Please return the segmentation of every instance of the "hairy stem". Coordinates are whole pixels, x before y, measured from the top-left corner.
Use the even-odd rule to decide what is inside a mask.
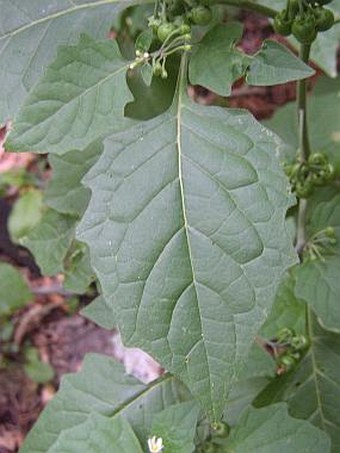
[[[278,11],[260,4],[255,3],[254,1],[248,0],[213,0],[212,3],[217,4],[224,4],[234,6],[240,8],[247,9],[258,13],[268,17],[274,18],[278,12]]]
[[[298,90],[297,99],[299,133],[299,143],[300,157],[301,161],[307,161],[310,154],[310,146],[308,129],[307,110],[307,79],[298,81],[297,86]],[[302,198],[299,200],[297,230],[296,249],[301,262],[302,260],[302,255],[306,240],[306,222],[307,200]],[[302,44],[300,50],[300,57],[303,62],[308,63],[311,46]]]

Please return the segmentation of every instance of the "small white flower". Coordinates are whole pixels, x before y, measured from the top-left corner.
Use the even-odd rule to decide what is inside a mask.
[[[156,436],[152,436],[154,437],[148,439],[148,443],[149,451],[151,453],[161,453],[164,447],[162,437],[156,438]]]

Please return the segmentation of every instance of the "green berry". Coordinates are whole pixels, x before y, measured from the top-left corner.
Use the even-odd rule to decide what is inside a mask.
[[[307,348],[309,343],[307,339],[304,335],[298,335],[293,338],[291,342],[291,346],[298,351],[303,350]]]
[[[162,42],[163,42],[174,32],[176,28],[174,24],[170,23],[162,23],[164,24],[160,25],[157,31],[157,35],[159,40]]]
[[[314,165],[323,165],[327,163],[328,163],[328,159],[326,155],[322,153],[318,152],[319,153],[313,153],[309,156],[308,160],[309,164]]]
[[[218,422],[213,425],[213,432],[216,436],[224,438],[228,437],[230,430],[230,426],[226,423],[222,422]]]
[[[285,370],[288,371],[292,369],[296,364],[296,360],[290,355],[285,355],[281,357],[280,356],[279,363],[280,365],[284,366]]]
[[[320,7],[316,7],[313,11],[315,17],[317,30],[321,32],[329,30],[334,24],[335,19],[332,11],[328,9]]]
[[[331,226],[327,226],[329,227],[326,227],[324,231],[325,235],[329,238],[334,238],[335,236],[335,231],[333,227]]]
[[[297,40],[301,43],[306,44],[310,44],[316,39],[317,33],[316,22],[313,14],[305,14],[304,16],[300,16],[296,17],[292,25],[292,33]]]
[[[193,22],[197,25],[199,25],[203,26],[209,24],[212,18],[212,13],[210,8],[202,5],[196,7],[192,9],[191,14],[191,18]]]
[[[180,36],[181,35],[190,35],[191,31],[191,27],[187,24],[182,24],[179,29]]]
[[[283,343],[290,342],[295,333],[292,329],[286,328],[284,328],[280,330],[277,335],[277,340],[279,343]]]
[[[292,20],[288,17],[287,12],[286,10],[283,10],[275,16],[273,25],[275,32],[283,36],[287,36],[291,34],[292,24]]]
[[[313,193],[313,183],[310,181],[308,180],[302,183],[299,180],[296,184],[295,188],[295,192],[298,198],[302,198],[306,199],[307,198]]]

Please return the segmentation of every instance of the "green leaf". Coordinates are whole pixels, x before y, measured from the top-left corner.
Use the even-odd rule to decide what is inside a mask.
[[[268,86],[306,78],[312,76],[315,72],[314,70],[304,63],[283,45],[275,41],[265,40],[261,48],[253,57],[246,76],[247,83],[251,85],[264,86]]]
[[[0,297],[0,316],[6,316],[12,314],[17,309],[22,307],[31,300],[33,296],[29,289],[27,284],[20,273],[11,265],[4,263],[0,263],[0,286],[2,295]]]
[[[135,48],[141,52],[146,52],[149,50],[154,38],[153,32],[148,28],[140,33],[137,38],[135,44]]]
[[[86,420],[83,424],[62,431],[55,444],[49,449],[49,453],[78,453],[82,452],[91,453],[115,452],[124,453],[143,453],[143,450],[130,424],[122,417],[115,417],[112,419],[93,412]]]
[[[164,453],[190,453],[194,451],[194,440],[199,412],[199,408],[195,402],[183,402],[185,403],[176,404],[168,407],[154,416],[150,433],[150,437],[154,436],[163,438],[164,449]]]
[[[258,406],[267,405],[279,401],[287,401],[289,408],[289,413],[294,417],[306,419],[330,435],[332,442],[332,452],[337,453],[340,448],[340,414],[338,409],[340,405],[340,335],[324,330],[312,316],[309,320],[309,334],[311,346],[308,352],[293,372],[276,378],[272,382],[260,395],[254,403]]]
[[[238,424],[243,412],[250,407],[252,402],[255,398],[269,383],[269,379],[265,377],[250,377],[252,378],[237,381],[233,387],[224,409],[223,420],[230,426],[234,426]],[[258,362],[257,366],[259,369],[259,373],[261,373],[261,362]],[[256,350],[259,350],[258,346]],[[262,351],[260,352],[264,355]]]
[[[44,275],[54,275],[63,271],[63,261],[74,237],[75,226],[76,222],[75,218],[61,214],[49,208],[44,214],[38,224],[30,231],[28,235],[21,238],[20,243],[31,251],[34,256],[39,267]]]
[[[143,80],[141,68],[137,68],[133,71],[129,71],[127,80],[129,88],[134,98],[133,102],[129,102],[126,106],[125,110],[125,114],[127,117],[139,120],[143,120],[150,119],[163,113],[170,107],[173,101],[178,75],[179,61],[177,57],[170,57],[167,60],[166,69],[168,73],[168,78],[165,80],[160,77],[153,77],[149,87]]]
[[[231,23],[227,25],[217,25],[210,30],[199,43],[190,60],[189,71],[189,76],[191,83],[201,85],[221,95],[226,96],[230,95],[232,84],[238,79],[244,75],[247,67],[251,61],[249,57],[234,48],[235,44],[241,39],[242,33],[242,25],[238,23]]]
[[[165,368],[181,378],[209,413],[210,418],[219,419],[232,384],[249,351],[255,335],[272,304],[278,283],[285,269],[296,260],[284,224],[284,215],[292,200],[287,190],[287,182],[276,158],[277,138],[262,128],[249,113],[197,105],[181,94],[177,107],[151,121],[140,123],[123,133],[115,135],[106,141],[104,153],[84,180],[93,193],[90,204],[80,224],[78,238],[89,245],[92,263],[100,283],[104,297],[115,310],[124,344],[140,347],[155,357]]]
[[[45,383],[52,380],[54,376],[54,371],[53,367],[49,364],[41,361],[39,355],[38,349],[31,347],[26,351],[25,356],[27,362],[24,366],[24,370],[28,377],[35,382],[40,383]]]
[[[95,299],[80,312],[80,314],[98,325],[103,328],[110,330],[114,329],[115,325],[116,325],[113,311],[106,302],[102,295],[100,295]]]
[[[326,77],[322,77],[318,82],[314,94],[308,101],[308,117],[310,122],[313,126],[309,128],[312,148],[313,152],[326,152],[336,171],[340,176],[340,130],[339,126],[340,108],[339,96],[340,90],[340,78],[333,81]],[[295,103],[290,103],[277,111],[271,120],[262,122],[264,125],[272,130],[280,136],[290,147],[285,148],[285,157],[288,159],[295,159],[298,146],[298,132],[296,107]]]
[[[312,261],[307,261],[301,266],[296,267],[295,272],[297,281],[295,289],[295,294],[309,304],[317,315],[322,325],[329,330],[340,332],[340,307],[338,302],[340,289],[339,282],[340,256],[340,195],[337,187],[318,188],[318,190],[309,200],[306,220],[307,240],[311,242],[311,237],[330,226],[334,228],[337,243],[333,245],[327,245],[327,250],[320,249],[324,262],[320,260]]]
[[[88,146],[96,140],[124,127],[130,122],[124,118],[124,106],[132,98],[125,80],[128,63],[122,59],[117,43],[109,40],[103,41],[96,41],[86,35],[82,35],[77,45],[60,48],[56,59],[46,70],[45,74],[30,92],[14,123],[13,129],[6,142],[6,149],[12,151],[31,151],[44,153],[48,152],[63,154],[72,149],[82,149]]]
[[[52,155],[49,156],[49,161],[52,168],[52,178],[45,193],[45,202],[52,208],[61,213],[68,214],[81,217],[85,210],[89,201],[90,195],[90,191],[80,184],[83,177],[94,164],[97,160],[101,153],[103,148],[100,143],[95,143],[90,145],[85,149],[81,151],[74,150],[66,153],[62,156]]]
[[[55,58],[57,47],[62,44],[66,45],[74,44],[79,38],[79,34],[84,31],[96,38],[104,38],[109,31],[114,18],[118,12],[129,4],[125,1],[117,2],[113,0],[79,0],[72,2],[65,0],[32,0],[25,2],[18,0],[0,0],[0,50],[1,54],[0,83],[3,88],[0,93],[0,125],[4,120],[12,118],[37,80],[44,72],[48,64]]]
[[[306,218],[306,226],[307,234],[309,238],[329,226],[333,227],[337,242],[329,248],[329,251],[337,253],[340,251],[340,194],[336,185],[321,188],[323,187],[318,188],[318,189],[309,200]],[[327,258],[327,253],[324,257]]]
[[[337,69],[337,60],[336,56],[339,43],[340,35],[340,30],[339,23],[331,29],[323,33],[319,33],[317,39],[313,44],[311,50],[311,60],[322,70],[329,76],[333,78],[337,77],[338,72]],[[327,5],[327,7],[332,7],[332,5]],[[340,7],[337,12],[340,13]]]
[[[298,297],[309,304],[319,318],[322,325],[329,330],[340,333],[340,306],[339,302],[340,286],[340,256],[326,256],[324,262],[319,260],[315,261],[309,261],[298,267],[296,270],[297,284],[296,282],[295,292]]]
[[[191,83],[201,85],[223,96],[229,96],[234,82],[245,75],[248,83],[252,85],[273,85],[289,81],[302,79],[313,75],[315,71],[305,64],[284,46],[274,41],[265,40],[259,52],[253,56],[247,55],[235,49],[235,45],[240,39],[242,35],[242,26],[236,23],[225,25],[217,25],[207,33],[199,44],[190,61],[189,72]]]
[[[286,404],[281,403],[265,408],[260,409],[250,408],[244,413],[239,422],[238,426],[231,430],[226,447],[226,452],[235,453],[269,453],[304,452],[317,453],[330,451],[330,441],[327,435],[307,422],[295,419],[289,416]]]
[[[8,229],[13,242],[19,242],[21,238],[28,234],[39,222],[42,216],[43,210],[43,196],[41,191],[34,189],[30,189],[17,199],[13,206],[8,219]]]
[[[296,275],[295,270],[300,266],[295,266],[291,272],[287,273],[285,277],[282,281],[278,289],[274,305],[271,312],[261,330],[262,335],[268,338],[275,337],[280,330],[287,327],[293,330],[298,334],[305,334],[305,304],[297,296],[295,291],[296,279]]]
[[[142,446],[146,445],[151,427],[152,419],[155,415],[169,405],[189,399],[188,392],[171,376],[167,376],[146,386],[138,382],[135,378],[126,376],[123,366],[108,357],[92,354],[86,356],[80,373],[64,376],[58,393],[48,405],[27,437],[20,453],[41,453],[49,451],[57,443],[62,431],[81,426],[95,413],[107,417],[112,421],[123,417],[130,423]]]

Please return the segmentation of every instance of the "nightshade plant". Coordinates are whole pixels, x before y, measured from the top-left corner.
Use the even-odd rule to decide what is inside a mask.
[[[307,80],[315,73],[308,63],[311,58],[328,76],[335,77],[340,1],[156,0],[155,4],[106,0],[0,0],[1,81],[0,108],[2,120],[14,120],[5,145],[6,151],[48,153],[54,175],[45,193],[45,208],[35,224],[15,238],[31,250],[44,274],[65,273],[65,288],[81,293],[95,278],[100,295],[85,311],[85,315],[107,328],[118,327],[126,346],[138,346],[153,356],[167,372],[148,386],[125,374],[121,366],[103,355],[89,355],[80,373],[65,377],[57,394],[26,439],[22,452],[262,452],[336,452],[340,450],[340,365],[339,252],[340,216],[338,182],[340,172],[339,127],[339,82],[321,77],[307,113]],[[297,109],[289,104],[263,126],[248,111],[196,104],[188,95],[188,84],[201,85],[222,96],[229,97],[234,82],[243,77],[249,85],[267,86],[297,80]],[[236,47],[242,36],[242,24],[222,19],[229,6],[246,8],[272,18],[275,30],[288,38],[299,52],[299,58],[283,44],[267,39],[255,55],[247,55]],[[106,39],[113,24],[117,39]]]

